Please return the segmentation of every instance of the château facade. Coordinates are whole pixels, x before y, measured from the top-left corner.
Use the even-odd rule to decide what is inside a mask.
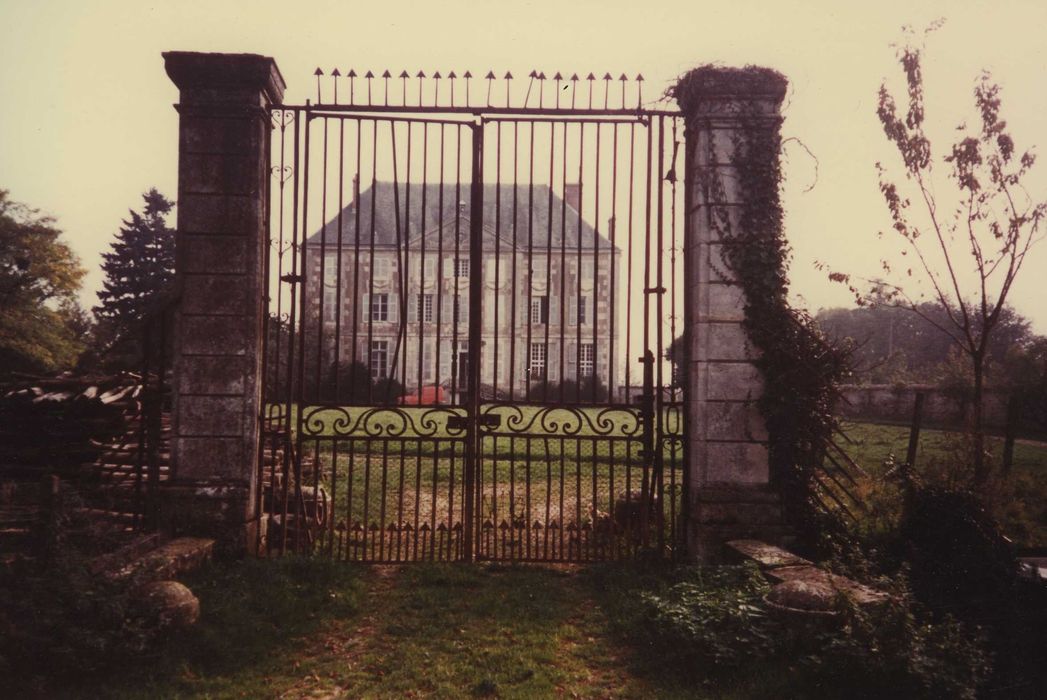
[[[468,187],[410,184],[376,183],[366,189],[305,242],[307,315],[322,326],[324,364],[358,361],[366,366],[373,380],[393,377],[411,394],[438,385],[451,401],[467,390],[470,309],[469,280],[473,274],[482,273],[481,378],[483,396],[524,398],[538,384],[597,380],[613,393],[615,368],[620,362],[614,339],[620,332],[618,292],[623,276],[619,250],[579,214],[580,187],[569,184],[563,197],[547,185],[516,186],[488,184],[484,187],[483,260],[469,259],[471,217]]]

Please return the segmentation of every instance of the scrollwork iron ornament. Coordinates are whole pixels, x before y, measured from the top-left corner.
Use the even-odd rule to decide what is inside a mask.
[[[500,419],[497,427],[489,427],[481,419],[481,432],[495,436],[531,435],[539,437],[605,437],[638,438],[642,435],[642,423],[639,409],[621,405],[595,406],[529,406],[506,402],[485,405],[481,410],[481,417],[496,416]]]
[[[460,439],[465,437],[465,428],[452,425],[451,417],[465,417],[464,409],[451,406],[438,406],[422,408],[405,408],[394,406],[386,406],[358,408],[343,406],[308,406],[303,411],[301,429],[303,438],[355,438]]]

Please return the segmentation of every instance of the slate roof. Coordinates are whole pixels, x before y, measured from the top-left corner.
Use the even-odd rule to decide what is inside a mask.
[[[516,239],[520,248],[526,250],[531,240],[528,226],[533,233],[533,246],[546,247],[550,228],[550,186],[535,184],[532,191],[526,184],[517,186],[516,224]],[[397,245],[397,223],[394,206],[396,194],[392,182],[378,182],[376,188],[369,187],[360,194],[360,246],[371,245],[371,208],[375,188],[377,193],[374,209],[374,240],[376,245]],[[422,211],[423,186],[419,183],[399,186],[399,197],[401,237],[405,229],[412,243],[417,240],[421,232],[432,235],[440,228],[440,193],[438,184],[426,184],[424,221]],[[500,203],[501,215],[498,230],[501,239],[511,245],[513,238],[513,185],[500,186]],[[455,185],[444,183],[443,199],[444,245],[453,244],[453,233],[458,202],[455,196]],[[495,231],[497,202],[496,184],[484,184],[484,230],[491,236]],[[356,221],[356,203],[351,203],[341,211],[343,247],[351,247],[355,244]],[[565,204],[555,190],[552,194],[552,240],[555,247],[561,246],[561,219]],[[578,249],[579,212],[566,204],[566,244],[568,249]],[[460,197],[464,204],[459,224],[461,235],[468,236],[470,214],[469,185],[462,185]],[[325,246],[334,248],[338,239],[338,212],[328,218]],[[581,248],[592,250],[594,245],[594,228],[583,219],[581,223]],[[601,232],[595,239],[599,249],[611,248],[610,241]],[[321,241],[321,228],[308,239],[309,246],[319,245]],[[410,222],[402,216],[410,190]],[[533,210],[527,207],[533,196]],[[452,237],[447,238],[449,225]],[[529,223],[529,210],[533,212]]]

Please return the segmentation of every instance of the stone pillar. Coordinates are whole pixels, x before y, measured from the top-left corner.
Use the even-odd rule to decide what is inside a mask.
[[[174,363],[171,476],[162,499],[161,516],[163,527],[172,534],[194,534],[217,538],[219,549],[229,554],[241,554],[254,544],[256,534],[258,437],[262,372],[261,361],[263,317],[266,312],[267,281],[265,273],[269,122],[268,106],[281,103],[285,84],[273,59],[259,55],[164,52],[166,72],[179,89],[179,161],[176,277],[181,299],[174,341]]]
[[[675,91],[686,121],[686,152],[688,213],[685,237],[685,314],[687,386],[686,407],[690,485],[688,545],[691,555],[710,562],[720,558],[723,542],[735,538],[758,538],[776,542],[783,534],[780,499],[771,484],[766,429],[756,403],[762,393],[762,376],[753,362],[758,352],[750,343],[743,325],[746,297],[725,257],[726,246],[759,244],[759,240],[740,243],[725,242],[731,231],[737,233],[746,195],[732,159],[744,127],[780,128],[780,107],[787,81],[775,71],[760,69],[699,68],[682,77]]]

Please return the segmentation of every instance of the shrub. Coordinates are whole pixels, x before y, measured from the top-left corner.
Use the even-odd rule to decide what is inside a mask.
[[[652,664],[686,675],[703,674],[741,680],[752,674],[757,663],[762,675],[779,668],[784,687],[801,695],[800,688],[822,696],[831,688],[833,697],[942,697],[973,698],[989,672],[989,662],[981,640],[950,616],[935,620],[909,593],[903,576],[890,587],[893,597],[889,605],[873,610],[860,609],[840,598],[836,621],[815,621],[805,626],[767,611],[763,598],[770,588],[755,566],[738,567],[688,567],[641,582],[639,589],[620,594],[622,610],[639,609],[630,619],[626,611],[626,632],[653,656]]]
[[[642,593],[640,599],[649,624],[644,627],[651,643],[669,655],[716,665],[721,668],[737,666],[744,662],[757,661],[774,653],[776,624],[763,610],[760,600],[769,588],[757,568],[724,568],[720,570],[696,568],[689,579],[675,584],[664,591]]]

